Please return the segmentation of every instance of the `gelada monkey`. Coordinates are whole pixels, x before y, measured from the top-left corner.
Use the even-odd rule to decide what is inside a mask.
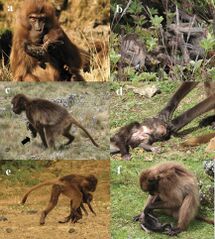
[[[87,130],[78,122],[73,118],[65,108],[57,104],[44,99],[31,99],[23,94],[17,94],[12,100],[12,109],[15,114],[21,114],[24,110],[26,113],[26,115],[30,123],[30,128],[33,133],[33,135],[35,138],[38,132],[44,145],[47,149],[47,147],[55,147],[55,136],[62,135],[68,138],[68,142],[64,145],[68,145],[72,143],[75,137],[69,133],[72,124],[76,125],[80,128],[85,132],[95,146],[99,147]]]
[[[170,230],[172,230],[173,227],[172,224],[166,223],[162,224],[157,217],[156,218],[153,214],[147,213],[149,214],[141,214],[141,224],[140,224],[142,229],[147,232],[153,231],[156,232],[162,232],[166,234],[168,234]],[[133,221],[139,221],[140,217],[140,215],[133,217]]]
[[[208,143],[211,139],[215,138],[215,132],[211,133],[207,133],[209,134],[193,137],[191,137],[186,140],[180,144],[180,145],[184,147],[191,146],[197,146],[199,145]],[[214,148],[215,150],[215,146],[214,144]]]
[[[151,213],[157,209],[161,209],[159,210],[178,219],[177,226],[169,230],[169,235],[173,236],[187,229],[188,225],[194,218],[205,221],[210,224],[214,224],[213,220],[206,219],[200,216],[196,217],[198,211],[199,203],[199,193],[197,181],[196,177],[182,165],[178,163],[174,162],[167,162],[155,166],[145,170],[141,173],[139,181],[141,189],[145,192],[149,192],[149,196],[145,206],[143,213],[139,217],[140,223],[145,213],[146,214]]]
[[[200,83],[197,82],[184,82],[175,93],[164,108],[159,114],[158,117],[162,119],[167,122],[172,116],[175,110],[183,98],[194,88]],[[188,139],[180,145],[184,146],[196,146],[205,143],[209,142],[214,136],[214,133],[210,133],[205,135],[194,137],[188,138]],[[208,81],[204,83],[205,90],[208,97],[213,96],[215,93],[215,83],[211,81]],[[210,124],[214,127],[215,123],[215,115],[212,115],[203,120],[200,124],[201,127]]]
[[[169,139],[171,135],[176,133],[182,128],[189,123],[194,119],[202,114],[215,108],[215,95],[211,95],[204,100],[198,104],[177,117],[175,119],[171,120],[172,115],[181,100],[185,97],[187,93],[191,91],[198,83],[192,82],[185,83],[179,88],[162,111],[154,118],[144,120],[142,123],[137,122],[133,122],[121,128],[110,140],[110,151],[112,154],[120,152],[123,159],[130,160],[129,147],[133,148],[140,147],[147,151],[157,152],[161,151],[157,148],[152,146],[153,142],[160,141]]]
[[[71,220],[71,221],[75,223],[76,222],[82,218],[83,216],[82,211],[82,209],[87,216],[88,214],[88,213],[84,206],[84,203],[87,204],[91,212],[95,215],[96,215],[96,214],[91,205],[91,201],[93,200],[93,195],[90,193],[84,193],[83,195],[83,199],[81,203],[79,208],[77,210],[77,214],[74,214],[73,210],[72,212],[72,207],[71,205],[71,210],[70,214],[66,217],[65,218],[64,220],[59,221],[59,223],[66,223]]]
[[[48,214],[57,204],[60,193],[70,198],[70,202],[71,212],[69,216],[65,218],[65,220],[59,222],[67,222],[71,219],[74,223],[81,218],[82,214],[80,208],[84,209],[83,203],[87,203],[91,211],[95,214],[90,204],[92,199],[92,195],[88,193],[96,191],[97,182],[98,182],[97,178],[93,175],[84,176],[80,175],[71,174],[57,179],[44,182],[33,187],[25,194],[21,202],[23,204],[25,203],[30,193],[35,190],[44,186],[53,185],[50,200],[48,205],[46,209],[42,212],[40,220],[41,225],[45,224],[45,219]]]
[[[152,146],[152,143],[159,140],[163,140],[169,138],[170,133],[169,131],[166,123],[162,121],[158,118],[153,118],[151,119],[146,119],[142,122],[144,123],[133,122],[121,128],[114,136],[110,138],[110,148],[111,154],[119,153],[120,152],[123,159],[128,160],[130,160],[131,156],[129,153],[129,147],[133,148],[140,147],[147,151],[155,152],[157,153],[159,152],[159,148]]]
[[[61,27],[55,13],[55,9],[49,1],[41,0],[26,0],[20,8],[20,10],[16,20],[16,25],[15,25],[10,58],[10,62],[13,80],[18,81],[50,81],[73,80],[84,80],[80,73],[80,69],[82,66],[82,61],[80,51],[76,45],[72,43]]]

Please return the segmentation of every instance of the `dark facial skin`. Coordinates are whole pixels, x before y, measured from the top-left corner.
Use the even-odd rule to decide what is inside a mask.
[[[156,193],[158,189],[159,179],[149,179],[148,182],[148,191],[150,195],[154,195],[155,193],[155,191]]]
[[[19,94],[13,98],[11,102],[12,106],[12,111],[16,114],[20,114],[25,110],[25,106],[24,101],[25,103],[25,97],[20,94]],[[19,100],[16,99],[20,98],[19,99]]]
[[[177,226],[172,227],[171,229],[167,231],[167,234],[171,236],[175,236],[181,232],[186,230],[190,222],[194,219],[197,214],[199,205],[199,192],[197,180],[195,176],[182,165],[174,162],[167,162],[153,167],[145,170],[141,174],[139,180],[141,189],[145,192],[147,192],[150,194],[146,203],[144,209],[142,213],[139,217],[139,221],[143,220],[145,215],[152,214],[154,210],[158,210],[162,213],[170,215],[177,218]]]
[[[32,42],[33,43],[38,44],[42,44],[44,35],[45,35],[47,31],[46,26],[46,16],[43,14],[31,14],[29,17],[29,22],[31,26],[30,34],[30,38]]]

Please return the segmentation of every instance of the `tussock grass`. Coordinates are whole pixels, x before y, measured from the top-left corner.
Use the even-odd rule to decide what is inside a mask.
[[[138,149],[131,150],[132,160],[129,162],[122,161],[119,155],[111,158],[111,203],[112,221],[111,228],[112,238],[122,239],[126,238],[145,239],[166,239],[170,237],[157,233],[146,234],[140,227],[139,223],[132,222],[132,218],[142,211],[147,198],[147,194],[142,192],[139,186],[139,175],[142,170],[162,162],[169,161],[177,161],[183,163],[189,169],[196,174],[197,178],[202,181],[203,186],[206,190],[209,185],[213,186],[213,183],[204,172],[203,161],[214,158],[214,154],[205,152],[206,145],[202,145],[194,148],[182,148],[178,146],[184,139],[173,137],[165,142],[158,142],[154,145],[162,147],[163,151],[161,154],[155,154]],[[144,118],[154,116],[159,112],[166,103],[172,94],[180,84],[180,82],[162,82],[140,83],[132,84],[136,87],[142,87],[146,85],[154,84],[160,87],[162,93],[157,95],[152,98],[145,98],[133,93],[132,90],[125,87],[128,83],[115,83],[112,86],[110,119],[111,135],[120,127],[127,124],[132,121],[136,120],[141,122]],[[205,223],[194,220],[190,225],[187,231],[178,236],[182,239],[212,239],[214,234],[213,226]],[[183,101],[178,108],[174,115],[176,116],[194,105],[204,99],[205,95],[201,85],[200,85],[190,93]],[[205,206],[200,209],[200,215],[205,215],[212,219],[213,217],[213,207]],[[195,135],[200,135],[211,131],[209,127],[198,129],[191,134]],[[186,129],[196,127],[203,116],[196,119],[184,128]],[[164,216],[160,217],[162,222],[175,222],[171,217]],[[117,95],[115,91],[121,87],[122,86],[123,96]],[[117,173],[120,166],[120,174]]]
[[[109,159],[109,138],[108,115],[108,86],[102,83],[102,88],[99,83],[84,84],[56,83],[45,83],[39,84],[21,83],[17,84],[2,82],[1,85],[1,89],[3,93],[1,100],[1,106],[3,107],[0,113],[0,143],[1,159],[83,159]],[[75,135],[75,140],[72,144],[61,149],[60,145],[66,142],[65,138],[61,136],[56,139],[56,150],[50,149],[45,150],[42,145],[40,137],[38,136],[29,143],[23,146],[21,142],[26,136],[31,137],[30,133],[26,128],[26,121],[25,112],[21,115],[16,115],[11,111],[10,104],[12,97],[18,93],[22,93],[26,94],[30,97],[35,98],[41,97],[50,100],[58,98],[66,98],[72,94],[74,95],[74,101],[68,106],[67,110],[89,131],[101,147],[97,149],[81,130],[75,126],[72,126],[71,133]],[[10,88],[9,94],[5,93],[5,88]]]

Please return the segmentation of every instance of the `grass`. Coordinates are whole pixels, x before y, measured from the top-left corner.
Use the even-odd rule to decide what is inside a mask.
[[[162,160],[155,160],[151,162],[147,162],[143,160],[135,159],[131,162],[117,161],[111,161],[111,209],[112,221],[111,228],[112,238],[122,239],[126,238],[139,239],[158,239],[169,238],[168,236],[155,233],[147,234],[141,229],[138,222],[132,222],[132,218],[140,213],[142,210],[147,198],[147,194],[142,192],[139,186],[139,175],[141,171],[161,161]],[[180,239],[212,239],[214,230],[212,225],[194,220],[190,225],[188,230],[180,235]],[[198,179],[201,179],[206,184],[211,183],[203,171],[203,162],[198,161],[194,161],[192,156],[188,156],[187,161],[181,160],[176,160],[184,163],[187,167],[197,175]],[[213,217],[213,208],[203,207],[200,211],[200,215],[204,215],[212,219]],[[161,218],[161,222],[171,222],[173,221],[171,217],[163,216]],[[119,166],[121,174],[117,173]],[[164,158],[162,162],[167,161]],[[168,160],[174,160],[173,158]]]
[[[152,98],[144,98],[144,97],[134,93],[131,88],[130,89],[131,84],[123,83],[115,83],[111,86],[112,91],[110,103],[111,108],[110,115],[110,121],[111,135],[115,132],[121,127],[133,121],[138,121],[142,122],[144,118],[152,117],[157,115],[157,114],[167,102],[170,97],[180,84],[179,82],[167,82],[156,82],[152,83],[148,82],[144,83],[136,83],[132,85],[137,88],[143,87],[147,85],[154,84],[159,87],[162,93],[156,95]],[[212,158],[214,154],[205,152],[205,144],[195,148],[181,148],[179,144],[185,139],[177,137],[172,137],[169,141],[165,142],[158,142],[154,145],[161,146],[163,149],[164,153],[159,155],[143,152],[139,149],[132,150],[132,154],[134,158],[142,158],[150,160],[167,158],[172,157],[176,159],[176,160],[182,158],[186,159],[187,155],[192,155],[195,160],[200,160],[204,158]],[[200,84],[185,98],[179,106],[174,115],[173,118],[188,109],[192,107],[199,102],[205,98],[205,94],[202,90],[202,85]],[[182,130],[194,128],[196,129],[193,132],[188,135],[199,135],[211,132],[210,127],[204,128],[197,128],[199,121],[205,117],[205,116],[211,114],[209,113],[195,119]],[[116,90],[120,88],[122,86],[122,96],[116,95]],[[117,159],[119,157],[115,156],[113,158]],[[172,150],[174,147],[174,151]],[[183,137],[186,138],[187,136]]]
[[[93,36],[93,32],[90,32],[87,37],[84,33],[81,34],[83,39],[84,39],[85,45],[89,50],[90,55],[91,57],[90,66],[90,71],[88,72],[82,73],[86,81],[92,81],[90,82],[96,81],[105,82],[109,81],[110,73],[110,69],[109,50],[108,52],[109,47],[108,36],[105,34],[99,41],[94,37]],[[100,51],[98,51],[97,46],[98,42],[101,47]]]
[[[72,84],[52,83],[34,84],[26,83],[14,84],[7,82],[2,82],[1,85],[2,94],[1,103],[2,111],[0,115],[0,131],[1,137],[0,139],[1,159],[108,159],[109,155],[108,148],[109,143],[108,112],[108,105],[107,101],[108,97],[108,87],[104,83],[103,85],[95,83],[91,84]],[[60,150],[60,145],[66,142],[66,140],[63,136],[56,139],[56,146],[57,150],[51,149],[45,150],[42,146],[40,137],[38,136],[29,143],[23,146],[21,142],[26,136],[31,137],[29,130],[27,132],[25,120],[26,120],[25,113],[22,115],[15,115],[10,108],[11,100],[16,93],[23,93],[33,98],[44,98],[50,100],[61,98],[67,98],[71,95],[74,94],[74,99],[67,109],[92,135],[95,140],[99,143],[100,147],[96,148],[81,130],[74,126],[72,127],[71,132],[76,137],[74,142],[70,145]],[[7,88],[10,90],[7,94],[5,90]]]
[[[147,234],[141,229],[139,224],[131,221],[133,217],[141,212],[145,203],[147,198],[147,194],[142,192],[139,186],[139,175],[141,171],[153,165],[167,161],[177,161],[183,163],[189,169],[196,174],[197,178],[203,182],[204,189],[209,185],[213,185],[204,172],[203,167],[203,161],[214,157],[214,154],[205,153],[205,145],[190,149],[178,147],[180,142],[184,139],[173,137],[168,141],[155,143],[164,149],[162,154],[154,154],[149,152],[145,152],[140,149],[131,150],[132,156],[132,160],[129,162],[122,161],[120,156],[111,157],[111,205],[112,221],[111,228],[112,238],[123,239],[127,238],[138,239],[162,239],[169,238],[168,236],[156,233]],[[112,91],[110,104],[111,108],[110,117],[111,135],[120,127],[134,120],[141,121],[147,117],[155,116],[161,109],[178,86],[177,82],[156,82],[152,83],[142,83],[134,84],[135,87],[142,87],[149,84],[155,84],[160,88],[162,93],[157,95],[152,98],[145,98],[136,94],[128,87],[128,83],[114,83],[111,87]],[[180,234],[179,238],[184,239],[212,239],[214,234],[213,226],[205,223],[194,220],[190,225],[187,231]],[[200,85],[185,98],[175,114],[175,116],[194,105],[205,97],[202,91],[202,86]],[[200,214],[213,219],[213,207],[208,206],[201,207]],[[198,135],[209,132],[210,128],[198,129],[191,134]],[[187,126],[186,129],[197,126],[199,121],[203,117],[199,117]],[[161,219],[164,222],[172,222],[172,217],[162,216]],[[120,97],[115,91],[121,87],[123,93]],[[120,166],[120,174],[117,173]]]
[[[109,1],[104,0],[98,1],[92,4],[90,0],[84,1],[76,0],[68,3],[68,8],[61,13],[59,20],[61,26],[72,42],[87,53],[90,53],[90,68],[89,72],[83,72],[81,69],[81,74],[85,80],[90,82],[95,81],[104,82],[109,80],[110,71],[109,70],[109,57],[108,50],[102,49],[105,54],[100,54],[94,50],[96,42],[104,43],[104,41],[108,42],[110,31],[109,24],[101,24],[97,27],[93,27],[96,21],[101,22],[106,19],[108,23],[109,15],[109,11],[110,5]],[[0,12],[0,30],[7,29],[12,29],[12,31],[14,27],[14,23],[17,22],[16,13],[20,6],[21,2],[20,0],[8,0],[3,2],[3,11]],[[12,81],[13,79],[9,66],[1,63],[0,72],[0,81]],[[8,6],[13,6],[13,12],[8,11]],[[59,4],[57,2],[55,6]],[[61,5],[60,1],[59,5]]]

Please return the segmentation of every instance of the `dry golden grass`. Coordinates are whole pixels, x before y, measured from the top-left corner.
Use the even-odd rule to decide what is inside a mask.
[[[107,51],[103,56],[95,51],[95,42],[104,42],[109,43],[109,37],[110,31],[109,20],[110,0],[96,0],[92,1],[88,0],[74,0],[69,2],[68,9],[62,12],[59,20],[63,29],[69,37],[79,48],[84,50],[90,53],[91,63],[89,72],[81,72],[86,81],[97,81],[104,82],[109,80],[110,72],[109,52]],[[13,29],[13,24],[16,20],[16,13],[22,1],[15,0],[8,0],[4,2],[3,10],[0,14],[2,20],[0,20],[0,29]],[[0,81],[7,81],[12,79],[8,66],[3,66],[1,63],[0,76]],[[13,12],[8,11],[8,6],[12,6]],[[61,1],[54,0],[53,3],[58,5]],[[106,25],[101,24],[103,20],[108,20]],[[95,22],[101,23],[96,27],[94,26]]]

